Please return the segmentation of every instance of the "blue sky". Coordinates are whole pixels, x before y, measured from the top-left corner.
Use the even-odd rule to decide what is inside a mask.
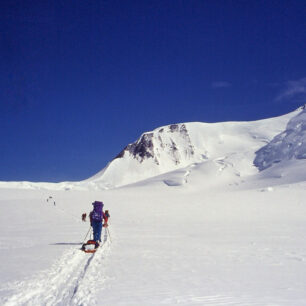
[[[0,180],[60,181],[86,179],[100,170],[129,143],[135,141],[143,132],[172,123],[196,121],[210,122],[242,120],[253,120],[276,116],[289,112],[306,102],[306,6],[305,1],[296,0],[216,1],[115,1],[26,1],[2,0],[0,6],[0,68]]]

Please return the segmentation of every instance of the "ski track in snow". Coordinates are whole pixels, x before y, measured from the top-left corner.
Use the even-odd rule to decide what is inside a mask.
[[[105,280],[103,265],[110,250],[110,243],[105,230],[103,244],[95,253],[87,254],[78,249],[71,249],[65,252],[63,256],[53,264],[50,269],[40,272],[35,278],[31,280],[12,283],[6,289],[11,290],[17,293],[7,298],[3,301],[0,301],[2,305],[8,306],[25,305],[55,305],[59,306],[64,305],[94,305],[98,303],[94,298],[95,289],[101,289]]]
[[[250,302],[250,298],[248,297],[237,298],[228,296],[217,295],[205,296],[199,296],[187,295],[185,296],[181,295],[183,296],[178,296],[164,300],[162,303],[164,305],[173,305],[177,304],[188,305],[192,305],[215,306],[227,305],[240,306],[263,306],[263,304],[261,303],[254,302]],[[271,303],[272,304],[266,304],[264,305],[275,306],[279,304],[275,304]]]

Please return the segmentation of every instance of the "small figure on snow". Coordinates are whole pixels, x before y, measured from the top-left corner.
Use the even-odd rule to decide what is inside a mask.
[[[105,222],[103,226],[104,227],[108,227],[108,220],[110,217],[109,211],[107,210],[105,210],[105,214],[104,212],[105,216],[105,219],[104,217]]]
[[[96,249],[99,245],[99,241],[100,243],[101,241],[102,223],[103,219],[106,220],[106,216],[104,212],[103,211],[103,202],[97,201],[96,201],[92,203],[93,207],[93,211],[90,212],[90,222],[93,229],[93,234],[95,243],[95,247]],[[104,223],[107,224],[107,221]]]
[[[53,201],[54,206],[56,206],[56,203],[52,196],[49,196],[46,201],[48,202],[50,201],[48,200]]]
[[[82,221],[85,222],[86,222],[86,219],[87,215],[88,214],[84,213],[82,215]]]

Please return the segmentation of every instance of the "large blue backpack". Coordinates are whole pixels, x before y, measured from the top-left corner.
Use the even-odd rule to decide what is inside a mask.
[[[92,212],[91,217],[93,221],[102,221],[103,217],[102,208],[103,210],[103,202],[97,201],[96,200],[93,204],[94,208]]]

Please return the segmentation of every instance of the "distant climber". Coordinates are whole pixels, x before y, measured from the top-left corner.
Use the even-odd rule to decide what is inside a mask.
[[[52,196],[49,196],[46,201],[48,202],[50,201],[48,200],[53,201],[53,205],[56,206],[56,203]]]
[[[107,210],[105,210],[105,214],[104,212],[105,216],[105,219],[104,217],[105,222],[103,226],[104,227],[108,227],[108,220],[110,217],[109,211]]]
[[[82,215],[82,221],[85,222],[86,222],[86,219],[87,215],[88,214],[84,213]]]
[[[93,207],[93,209],[90,213],[89,218],[90,216],[90,222],[93,229],[93,239],[95,242],[95,248],[98,248],[100,244],[101,240],[102,224],[103,218],[104,220],[107,218],[104,212],[103,211],[103,202],[97,201],[96,201],[92,203]],[[107,224],[106,220],[104,224]]]

